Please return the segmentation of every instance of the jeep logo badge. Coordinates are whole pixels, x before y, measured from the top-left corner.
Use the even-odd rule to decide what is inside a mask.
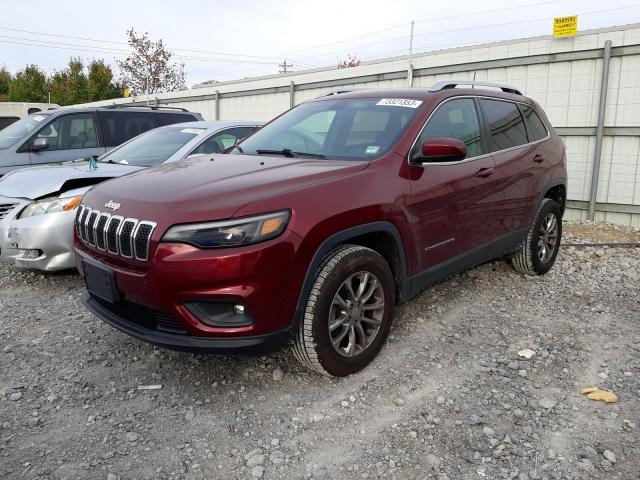
[[[119,209],[121,205],[122,204],[112,201],[114,200],[110,200],[106,203],[105,204],[105,208],[110,208],[114,210],[115,211]]]

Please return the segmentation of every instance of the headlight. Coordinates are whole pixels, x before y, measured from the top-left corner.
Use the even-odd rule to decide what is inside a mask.
[[[290,216],[290,211],[281,211],[268,214],[225,221],[177,225],[172,227],[166,232],[161,241],[166,242],[191,244],[201,248],[217,248],[237,246],[255,243],[271,239],[280,235],[285,229]]]
[[[74,196],[76,197],[54,198],[48,198],[41,200],[32,202],[18,216],[19,219],[31,217],[44,214],[73,210],[82,200],[82,196]]]

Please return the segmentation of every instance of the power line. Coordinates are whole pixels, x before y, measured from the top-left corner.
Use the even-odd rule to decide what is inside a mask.
[[[103,43],[129,46],[128,42],[104,40],[100,39],[95,39],[87,37],[82,37],[58,34],[33,31],[0,26],[0,30],[5,30],[23,33],[67,39],[87,41],[99,43]],[[250,55],[234,53],[217,52],[213,51],[178,48],[171,48],[172,51],[178,51],[216,55],[241,57],[276,60],[281,57],[272,57],[256,55]],[[45,40],[24,39],[26,40],[33,41],[44,42]],[[101,48],[105,48],[107,47],[93,46],[89,47]]]
[[[11,40],[4,40],[0,39],[0,43],[7,43],[28,46],[32,46],[44,48],[52,48],[75,51],[82,51],[94,53],[111,54],[119,56],[132,54],[134,50],[126,50],[88,45],[77,45],[61,42],[55,42],[43,40],[33,40],[20,37],[16,37],[0,35],[0,38],[6,38]],[[175,54],[174,56],[179,59],[217,63],[232,63],[278,65],[277,61],[244,60],[225,58],[218,58],[195,56],[181,55]]]

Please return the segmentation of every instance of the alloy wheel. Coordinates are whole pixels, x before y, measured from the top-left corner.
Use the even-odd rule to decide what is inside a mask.
[[[330,339],[335,350],[341,355],[347,357],[352,357],[360,354],[370,346],[381,327],[384,314],[385,304],[384,292],[381,284],[377,277],[371,272],[361,271],[350,276],[342,283],[334,296],[330,309],[328,326]]]
[[[552,213],[548,213],[542,222],[540,227],[538,243],[538,257],[541,262],[546,263],[551,259],[556,249],[558,238],[558,224],[556,216]]]

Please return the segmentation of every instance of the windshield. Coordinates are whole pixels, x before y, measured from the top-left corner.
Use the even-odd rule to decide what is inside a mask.
[[[232,152],[256,155],[281,155],[289,157],[303,157],[360,160],[368,160],[379,157],[391,149],[416,113],[423,102],[419,100],[409,99],[368,98],[364,99],[339,99],[305,103],[293,109],[255,133]]]
[[[205,128],[183,127],[166,127],[150,131],[138,137],[100,157],[100,162],[119,163],[137,166],[151,166],[163,163],[195,137],[205,132]]]
[[[31,133],[44,124],[47,119],[49,114],[38,114],[34,115],[30,115],[19,120],[0,131],[0,149],[5,149],[15,144],[23,138]]]

